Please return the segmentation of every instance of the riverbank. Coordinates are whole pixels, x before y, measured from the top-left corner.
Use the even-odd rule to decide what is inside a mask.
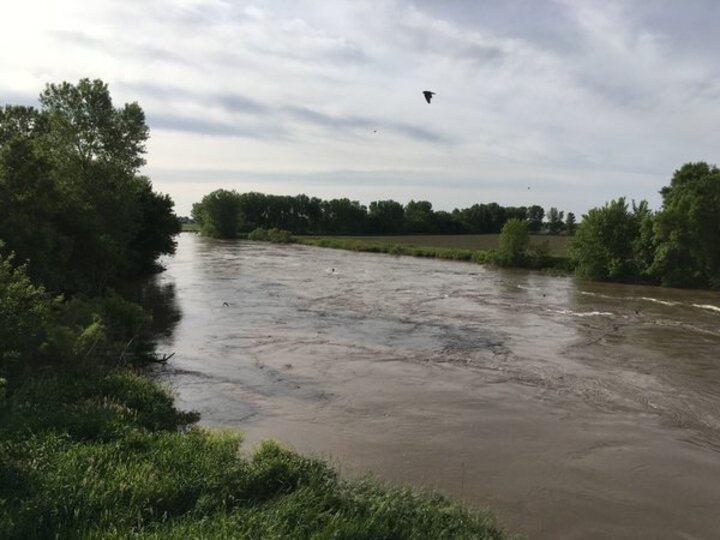
[[[75,370],[67,366],[42,368],[21,378],[8,379],[0,404],[0,526],[4,538],[81,537],[126,538],[244,537],[281,538],[331,537],[336,538],[501,538],[505,537],[487,514],[474,513],[438,495],[382,485],[375,480],[346,482],[324,461],[301,455],[274,442],[264,442],[252,451],[242,451],[242,435],[236,432],[207,430],[192,426],[199,416],[177,410],[170,392],[130,369]]]
[[[432,236],[432,240],[423,242],[424,236],[393,237],[365,239],[361,237],[307,236],[293,236],[294,243],[319,247],[362,252],[381,253],[419,257],[474,262],[480,264],[496,264],[498,260],[496,247],[498,235],[488,235],[494,237],[483,242],[483,248],[473,248],[436,245],[442,237]],[[549,245],[543,245],[541,240],[536,240],[530,249],[530,256],[526,258],[524,263],[514,267],[548,270],[556,272],[569,272],[573,269],[570,259],[563,255],[557,255],[559,247],[554,245],[552,251]],[[447,238],[453,244],[457,236],[452,236]]]

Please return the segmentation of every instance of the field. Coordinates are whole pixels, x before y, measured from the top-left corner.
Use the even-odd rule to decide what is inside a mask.
[[[303,236],[302,239],[338,239],[368,242],[375,242],[384,244],[407,245],[426,247],[478,250],[485,250],[498,248],[499,234],[469,235],[429,235],[365,236]],[[549,255],[557,257],[564,257],[571,237],[565,236],[533,235],[531,239],[531,245],[540,245],[546,241],[549,246]]]

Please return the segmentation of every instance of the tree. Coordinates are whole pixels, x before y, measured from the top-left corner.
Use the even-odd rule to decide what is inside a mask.
[[[568,212],[565,223],[564,227],[566,232],[570,235],[574,235],[577,226],[576,223],[576,219],[574,213]]]
[[[385,234],[401,233],[404,227],[405,211],[401,203],[392,200],[371,201],[368,210],[368,222],[370,231],[374,233]]]
[[[230,191],[222,189],[218,189],[203,197],[202,201],[194,204],[192,208],[192,216],[199,226],[203,235],[218,238],[234,238],[239,230],[241,205],[240,196],[236,191]]]
[[[173,210],[174,204],[171,198],[167,195],[155,193],[152,189],[152,185],[149,179],[143,176],[137,176],[135,180],[135,200],[140,209],[140,225],[134,238],[130,241],[129,246],[131,262],[131,274],[138,273],[148,273],[159,270],[157,262],[158,256],[175,253],[177,243],[174,238],[181,230],[181,224]]]
[[[102,81],[83,79],[76,85],[65,83],[48,85],[40,97],[42,109],[38,111],[30,107],[5,107],[0,114],[0,231],[10,248],[24,260],[29,260],[28,273],[55,291],[100,293],[114,279],[133,275],[154,268],[150,258],[174,251],[173,235],[178,232],[170,198],[154,195],[148,180],[138,176],[138,169],[144,162],[145,143],[149,134],[142,109],[134,102],[115,109],[108,88]],[[155,239],[144,238],[149,234],[155,235]]]
[[[556,235],[562,231],[563,223],[564,211],[558,211],[556,207],[551,207],[548,213],[548,230],[549,234]]]
[[[571,257],[576,264],[578,274],[593,280],[606,281],[635,281],[641,276],[642,270],[639,266],[635,251],[639,235],[641,218],[637,211],[631,212],[623,197],[608,203],[603,207],[591,209],[583,218],[571,243],[570,250]],[[646,208],[646,203],[642,202],[641,207]]]
[[[362,234],[365,230],[366,226],[367,212],[366,208],[357,201],[352,201],[346,198],[324,201],[321,203],[322,213],[322,225],[323,231],[332,234]]]
[[[537,205],[533,205],[528,208],[527,217],[528,223],[530,231],[534,232],[538,232],[541,230],[544,217],[544,210],[541,206]]]
[[[657,245],[651,272],[666,286],[684,286],[720,288],[720,170],[715,166],[702,162],[686,164],[674,173],[671,184],[662,189],[663,207],[656,217],[654,232]]]
[[[510,218],[504,225],[500,234],[498,256],[498,262],[504,266],[520,266],[524,263],[529,245],[529,226],[527,221],[516,218]]]
[[[40,96],[40,101],[49,121],[48,142],[49,151],[59,156],[71,157],[83,168],[94,162],[109,164],[131,174],[135,173],[144,163],[145,144],[149,136],[149,131],[145,121],[144,113],[137,103],[129,103],[118,109],[114,108],[107,84],[98,79],[92,81],[86,78],[80,80],[77,85],[66,82],[59,84],[48,84]]]
[[[405,225],[407,232],[414,233],[427,233],[432,231],[434,223],[434,218],[432,204],[428,201],[418,201],[410,200],[405,207]]]

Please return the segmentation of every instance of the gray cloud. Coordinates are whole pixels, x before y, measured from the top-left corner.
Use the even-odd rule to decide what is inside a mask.
[[[332,129],[336,131],[361,129],[365,130],[392,131],[414,140],[424,142],[451,142],[448,137],[440,133],[433,132],[425,128],[407,123],[393,121],[389,122],[374,118],[349,115],[345,116],[331,116],[306,107],[288,106],[283,109],[293,117],[307,123]]]
[[[284,130],[275,124],[249,125],[237,123],[226,123],[170,114],[148,114],[148,124],[151,129],[157,129],[193,133],[201,135],[224,136],[279,140],[284,137]]]
[[[231,112],[258,115],[267,115],[270,111],[268,106],[248,97],[235,93],[229,93],[212,96],[207,96],[212,101],[216,101],[222,105],[227,110]]]

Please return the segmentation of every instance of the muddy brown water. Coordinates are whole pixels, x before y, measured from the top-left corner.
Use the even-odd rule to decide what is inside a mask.
[[[159,350],[176,354],[157,374],[175,389],[180,406],[201,411],[203,425],[233,427],[245,432],[247,448],[266,438],[278,439],[300,451],[328,457],[345,476],[370,473],[390,481],[435,489],[476,508],[488,506],[509,530],[535,538],[720,538],[720,297],[717,293],[595,283],[525,271],[489,269],[475,264],[238,241],[216,241],[182,233],[176,256],[166,261],[167,271],[157,277],[159,286],[174,288],[173,309],[181,313]]]

